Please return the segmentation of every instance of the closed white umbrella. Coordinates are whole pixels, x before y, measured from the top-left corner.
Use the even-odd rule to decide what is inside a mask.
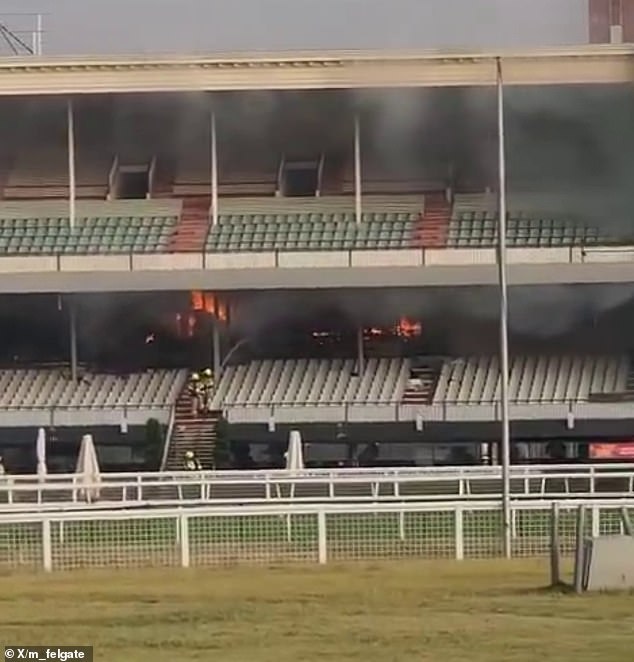
[[[46,450],[46,434],[44,428],[39,428],[36,443],[37,467],[37,475],[42,480],[46,479],[47,473]]]
[[[82,438],[76,469],[77,481],[80,485],[80,494],[88,503],[99,498],[99,485],[101,481],[100,468],[92,435],[86,434]]]
[[[297,430],[291,430],[289,437],[289,444],[286,456],[286,469],[290,472],[295,472],[304,470],[304,464],[302,444],[301,433]]]

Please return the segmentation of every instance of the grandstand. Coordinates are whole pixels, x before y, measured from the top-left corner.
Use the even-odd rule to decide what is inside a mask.
[[[20,450],[41,426],[75,448],[82,431],[94,430],[99,451],[117,470],[131,464],[179,470],[185,450],[196,449],[206,469],[219,463],[221,439],[229,440],[231,466],[279,466],[290,428],[303,430],[308,464],[359,462],[360,450],[380,441],[380,456],[397,464],[432,455],[450,461],[454,450],[469,447],[462,460],[477,463],[488,457],[482,448],[498,442],[499,388],[493,286],[498,220],[493,59],[396,55],[384,61],[339,54],[335,64],[328,58],[230,60],[163,61],[161,89],[151,83],[156,64],[78,62],[33,68],[18,60],[0,72],[4,85],[0,114],[0,288],[9,298],[0,301],[0,446],[10,471],[33,470],[33,453]],[[524,299],[538,302],[511,313],[510,411],[516,440],[534,448],[527,460],[548,459],[547,442],[563,442],[567,460],[583,460],[588,440],[630,438],[633,396],[631,294],[606,285],[629,280],[634,232],[623,178],[630,170],[630,119],[619,110],[630,99],[621,64],[633,55],[626,47],[605,50],[505,56],[509,196],[507,238],[512,285],[535,286]],[[193,414],[186,386],[188,372],[213,366],[216,382],[209,414]],[[159,450],[145,438],[149,420],[162,430]],[[439,449],[438,453],[400,453],[406,444]],[[560,318],[556,331],[540,332]]]

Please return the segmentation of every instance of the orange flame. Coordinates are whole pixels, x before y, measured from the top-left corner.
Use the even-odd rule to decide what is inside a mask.
[[[200,311],[204,310],[204,305],[205,305],[203,292],[199,291],[191,291],[191,308],[195,311]]]
[[[193,311],[206,313],[212,315],[217,319],[221,321],[226,322],[228,318],[228,305],[212,293],[199,291],[191,291],[191,307]]]
[[[413,337],[420,336],[422,331],[422,326],[420,322],[415,322],[407,318],[401,318],[398,323],[396,329],[396,333],[401,336],[410,338]]]

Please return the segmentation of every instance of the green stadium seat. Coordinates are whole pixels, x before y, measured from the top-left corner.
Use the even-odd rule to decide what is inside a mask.
[[[364,212],[361,223],[357,223],[353,213],[333,210],[325,206],[323,210],[314,209],[304,212],[272,213],[246,213],[220,214],[218,224],[210,229],[206,243],[206,251],[211,252],[221,252],[229,250],[248,251],[298,251],[369,249],[383,248],[388,249],[405,248],[410,246],[412,233],[418,214],[413,212]]]
[[[136,201],[133,205],[128,201],[92,202],[93,214],[78,213],[75,226],[71,231],[68,217],[44,212],[49,204],[40,201],[0,205],[0,254],[66,254],[79,253],[100,254],[130,252],[159,252],[165,250],[178,220],[177,207],[179,202]],[[22,207],[25,211],[24,216],[16,216]],[[124,207],[128,213],[119,213]]]

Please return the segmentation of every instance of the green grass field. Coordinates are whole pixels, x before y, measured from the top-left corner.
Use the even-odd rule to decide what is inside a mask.
[[[544,561],[413,561],[254,568],[196,569],[151,569],[40,574],[6,574],[0,577],[0,642],[4,645],[94,645],[96,660],[112,662],[165,662],[197,660],[232,662],[316,662],[324,660],[359,662],[630,662],[634,654],[634,600],[632,595],[570,595],[545,589],[548,577]]]

